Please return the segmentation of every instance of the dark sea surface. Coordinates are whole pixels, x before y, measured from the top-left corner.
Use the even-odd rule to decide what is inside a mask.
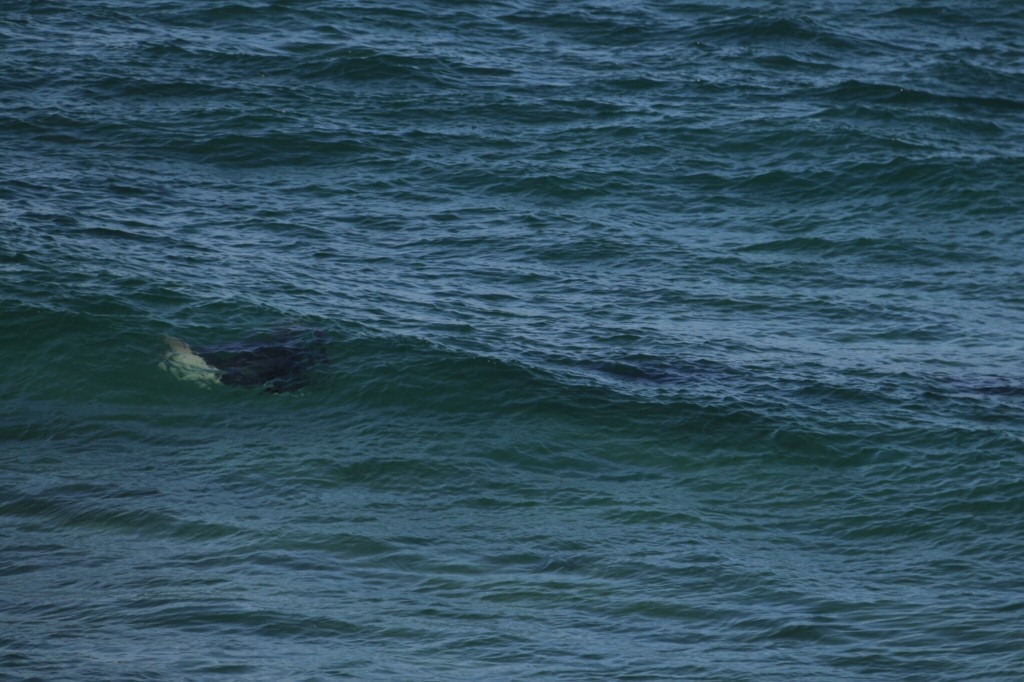
[[[0,678],[16,680],[829,680],[1024,680],[1024,5],[1017,2],[634,2],[226,0],[0,1]],[[299,380],[269,387],[183,380],[162,366],[166,336],[231,351],[276,334],[322,339]]]

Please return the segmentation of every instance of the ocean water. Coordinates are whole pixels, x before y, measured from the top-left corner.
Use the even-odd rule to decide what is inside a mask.
[[[0,678],[16,680],[1022,680],[1024,663],[1024,6],[1014,2],[808,2],[227,0],[0,0]],[[162,368],[166,337],[231,348],[280,329],[319,335],[325,356],[284,392],[183,380]]]

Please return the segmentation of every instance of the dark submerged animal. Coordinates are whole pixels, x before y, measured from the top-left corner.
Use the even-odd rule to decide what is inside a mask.
[[[326,344],[326,334],[320,331],[289,330],[282,332],[257,336],[238,342],[192,346],[192,350],[218,371],[220,382],[226,385],[258,387],[268,392],[277,393],[293,392],[307,386],[315,369],[327,363]]]

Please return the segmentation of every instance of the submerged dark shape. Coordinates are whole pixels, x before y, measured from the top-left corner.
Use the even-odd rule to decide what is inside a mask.
[[[207,365],[208,371],[213,372],[220,383],[236,386],[257,387],[272,393],[292,392],[301,389],[308,384],[315,369],[327,363],[325,332],[296,329],[258,335],[241,341],[191,346],[190,351]]]

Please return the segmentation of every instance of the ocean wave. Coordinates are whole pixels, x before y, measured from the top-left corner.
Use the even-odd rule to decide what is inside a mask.
[[[730,3],[433,2],[170,0],[152,3],[11,3],[0,29],[0,148],[0,356],[0,515],[5,520],[3,661],[15,677],[135,679],[210,675],[382,679],[846,678],[1011,679],[1022,668],[1018,633],[1005,623],[1021,606],[1005,576],[1019,570],[1024,387],[1020,356],[1024,130],[1020,95],[1024,10],[1009,4],[808,3],[797,10],[764,0]],[[287,329],[313,335],[303,378],[278,395],[249,386],[185,382],[160,367],[169,346],[232,356]]]

